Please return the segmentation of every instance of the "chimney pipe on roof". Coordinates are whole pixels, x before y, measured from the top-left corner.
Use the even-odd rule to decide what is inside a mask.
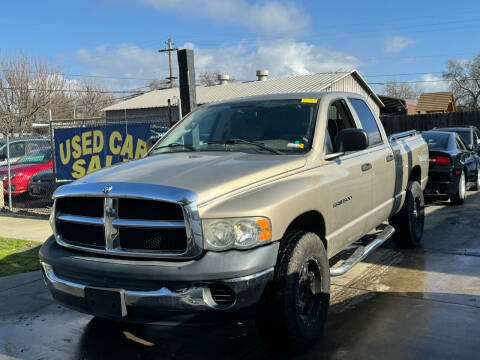
[[[256,74],[258,81],[263,81],[267,80],[268,74],[269,76],[269,71],[267,70],[258,70],[257,69]]]
[[[218,75],[219,85],[224,85],[228,84],[229,80],[229,75],[227,74],[220,74]]]

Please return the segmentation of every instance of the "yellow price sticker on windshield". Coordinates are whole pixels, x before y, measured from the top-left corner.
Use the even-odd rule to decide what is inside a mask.
[[[303,103],[317,103],[318,101],[318,99],[302,98],[301,101]]]

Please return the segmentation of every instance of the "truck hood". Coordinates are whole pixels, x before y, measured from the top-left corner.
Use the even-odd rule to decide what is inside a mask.
[[[197,194],[199,204],[241,188],[255,183],[305,166],[306,161],[304,156],[253,154],[238,152],[213,152],[191,153],[177,153],[157,155],[113,166],[96,172],[76,181],[75,183],[118,182],[127,182],[169,186],[191,190]]]

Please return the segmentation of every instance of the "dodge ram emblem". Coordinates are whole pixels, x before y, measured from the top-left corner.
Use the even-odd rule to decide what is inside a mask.
[[[107,194],[114,188],[111,186],[105,186],[103,189],[103,193],[106,194]]]

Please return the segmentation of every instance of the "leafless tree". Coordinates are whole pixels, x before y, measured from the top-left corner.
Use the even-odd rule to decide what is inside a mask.
[[[74,93],[74,105],[77,109],[78,117],[82,117],[86,118],[91,117],[97,117],[102,115],[101,110],[106,107],[115,103],[115,97],[101,86],[89,81],[79,83],[78,88],[78,92]]]
[[[55,94],[63,90],[65,83],[64,77],[55,69],[45,61],[39,58],[30,58],[22,54],[11,57],[0,56],[0,131],[4,133],[16,131],[22,133],[27,130],[38,115],[45,112],[52,100]]]
[[[447,64],[447,69],[443,74],[444,79],[450,80],[450,88],[454,95],[457,104],[457,108],[464,110],[471,111],[480,110],[480,53],[478,53],[474,59],[466,61],[462,60],[450,60]]]
[[[153,91],[153,90],[162,89],[168,88],[169,86],[168,80],[164,80],[154,79],[149,83],[148,87]]]
[[[223,73],[217,71],[203,71],[199,73],[198,78],[197,80],[199,85],[206,86],[211,86],[218,85],[219,83],[218,76]],[[229,82],[236,82],[236,78],[230,77]]]
[[[420,89],[411,83],[401,82],[390,81],[385,84],[383,94],[386,96],[402,99],[417,99],[421,93],[421,89]]]

